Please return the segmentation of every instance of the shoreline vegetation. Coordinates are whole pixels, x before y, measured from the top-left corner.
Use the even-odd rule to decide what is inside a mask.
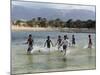
[[[29,20],[20,20],[22,19],[18,20],[16,20],[12,21],[14,20],[11,21],[12,29],[12,30],[17,31],[24,31],[22,30],[27,31],[56,31],[67,32],[72,33],[70,32],[83,33],[95,33],[96,31],[96,21],[94,20],[89,19],[84,21],[79,19],[75,20],[71,19],[65,20],[67,21],[62,20],[59,18],[54,19],[50,20],[46,19],[48,18],[40,17],[36,17],[38,18],[33,18]]]
[[[63,32],[74,33],[72,32],[77,33],[95,33],[96,32],[95,28],[89,28],[91,29],[85,28],[59,28],[45,27],[28,27],[20,26],[16,26],[12,25],[11,27],[12,31],[58,31]]]

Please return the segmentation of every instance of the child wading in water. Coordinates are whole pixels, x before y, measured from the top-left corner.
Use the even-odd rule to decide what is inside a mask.
[[[47,39],[44,45],[44,48],[46,45],[49,50],[49,54],[50,52],[51,43],[53,47],[53,44],[51,40],[50,41],[50,36],[47,36]]]
[[[62,40],[60,35],[59,34],[58,39],[56,45],[58,45],[58,49],[59,51],[60,47]]]
[[[66,51],[68,47],[70,44],[69,40],[67,36],[68,35],[64,35],[64,39],[61,44],[63,47],[64,55],[66,55]]]
[[[72,35],[72,46],[75,46],[76,42],[75,41],[75,37],[76,36]]]
[[[92,48],[92,42],[91,35],[88,35],[89,40],[88,47],[88,48]]]
[[[32,38],[32,35],[30,33],[27,41],[26,44],[28,44],[27,54],[30,54],[33,48],[33,42],[34,42]]]

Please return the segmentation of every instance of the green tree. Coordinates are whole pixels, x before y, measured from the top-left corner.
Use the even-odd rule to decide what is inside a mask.
[[[29,27],[33,27],[33,24],[32,20],[29,20],[26,22]]]
[[[54,21],[53,20],[49,20],[48,25],[48,26],[53,27],[54,27]]]
[[[87,28],[91,28],[95,27],[95,23],[93,23],[93,21],[89,19],[89,20],[86,21]]]
[[[20,26],[21,20],[17,20],[15,24],[16,25]]]
[[[72,23],[73,21],[74,20],[70,19],[66,22],[65,23],[65,27],[71,28]]]
[[[76,26],[74,27],[81,28],[82,27],[81,23],[82,25],[82,21],[78,19],[79,20],[76,20],[74,24]]]
[[[47,20],[46,18],[42,18],[42,20],[40,22],[40,27],[47,27],[47,22],[46,24]]]

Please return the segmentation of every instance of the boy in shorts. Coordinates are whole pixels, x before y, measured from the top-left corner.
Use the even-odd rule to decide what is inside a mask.
[[[63,47],[64,55],[66,55],[66,51],[68,47],[69,43],[70,45],[67,35],[64,35],[64,38],[61,44]]]
[[[34,42],[32,38],[32,35],[30,33],[27,41],[26,44],[28,44],[27,54],[30,54],[33,48],[33,42]]]
[[[58,45],[58,49],[59,51],[60,47],[62,40],[60,35],[59,34],[56,45]]]
[[[53,44],[51,40],[50,41],[50,36],[47,36],[47,39],[44,45],[44,48],[46,45],[49,50],[50,53],[51,43],[53,47]]]

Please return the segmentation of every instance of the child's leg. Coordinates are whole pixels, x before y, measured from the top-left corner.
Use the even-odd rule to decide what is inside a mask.
[[[50,54],[50,45],[48,45],[47,48],[49,51]]]
[[[48,51],[50,55],[50,48],[48,48]]]
[[[90,44],[89,43],[88,48],[92,48],[92,44]]]
[[[50,54],[50,46],[47,46],[47,49]]]
[[[27,54],[31,54],[31,50],[34,48],[31,46],[30,45],[27,51]]]
[[[74,43],[72,43],[72,47],[74,47]]]
[[[31,53],[29,52],[30,48],[27,49],[27,54]]]
[[[58,50],[60,50],[60,45],[58,45]]]
[[[66,55],[66,50],[67,46],[65,44],[63,47],[64,55]]]
[[[88,44],[88,48],[90,48],[90,44]]]
[[[31,54],[31,51],[27,52],[30,54]]]
[[[75,44],[72,44],[72,47],[75,47]]]
[[[64,55],[66,55],[66,50],[68,49],[64,49]]]

